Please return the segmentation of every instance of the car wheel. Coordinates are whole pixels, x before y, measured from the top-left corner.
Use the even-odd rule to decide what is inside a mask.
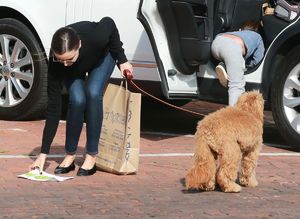
[[[39,118],[44,114],[47,98],[47,58],[36,38],[29,28],[19,21],[15,19],[6,18],[4,19],[0,19],[0,119],[11,120],[26,120]]]
[[[299,47],[290,52],[284,59],[280,69],[277,71],[272,84],[271,97],[273,118],[277,126],[279,131],[287,142],[297,150],[300,151],[300,57],[299,55],[300,51]]]

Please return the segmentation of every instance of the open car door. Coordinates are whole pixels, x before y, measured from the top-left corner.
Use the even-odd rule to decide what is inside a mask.
[[[163,91],[166,97],[170,98],[191,97],[198,97],[197,77],[197,73],[199,69],[199,65],[207,63],[210,56],[210,48],[213,36],[213,30],[212,26],[214,2],[213,0],[205,1],[207,0],[141,0],[138,12],[138,18],[143,25],[149,37],[155,56],[162,83]]]

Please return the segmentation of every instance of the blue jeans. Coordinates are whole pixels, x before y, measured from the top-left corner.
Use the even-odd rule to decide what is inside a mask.
[[[105,58],[103,58],[95,68],[90,72],[86,81],[82,79],[66,79],[65,84],[69,94],[69,100],[67,116],[66,133],[65,152],[71,155],[75,154],[77,149],[78,143],[84,120],[84,114],[86,117],[86,136],[87,140],[86,145],[86,154],[95,155],[98,153],[98,146],[102,124],[103,118],[103,92],[115,66],[115,61],[109,53]]]

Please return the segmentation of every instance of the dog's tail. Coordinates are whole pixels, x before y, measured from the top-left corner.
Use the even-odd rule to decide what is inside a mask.
[[[194,164],[190,171],[187,173],[185,181],[186,187],[188,189],[214,190],[215,186],[216,162],[215,164],[216,155],[210,148],[205,139],[201,139],[201,137],[200,136],[197,140],[196,150],[194,156]]]

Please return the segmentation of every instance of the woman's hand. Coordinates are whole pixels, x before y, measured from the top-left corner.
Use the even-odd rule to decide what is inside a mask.
[[[43,171],[44,165],[46,160],[47,154],[41,153],[40,153],[37,158],[29,167],[29,171],[36,169],[34,168],[39,168],[40,171]]]
[[[130,71],[127,73],[131,74],[132,77],[133,74],[133,69],[132,65],[128,62],[126,62],[124,63],[119,65],[122,76],[125,77],[124,72],[126,70]]]

